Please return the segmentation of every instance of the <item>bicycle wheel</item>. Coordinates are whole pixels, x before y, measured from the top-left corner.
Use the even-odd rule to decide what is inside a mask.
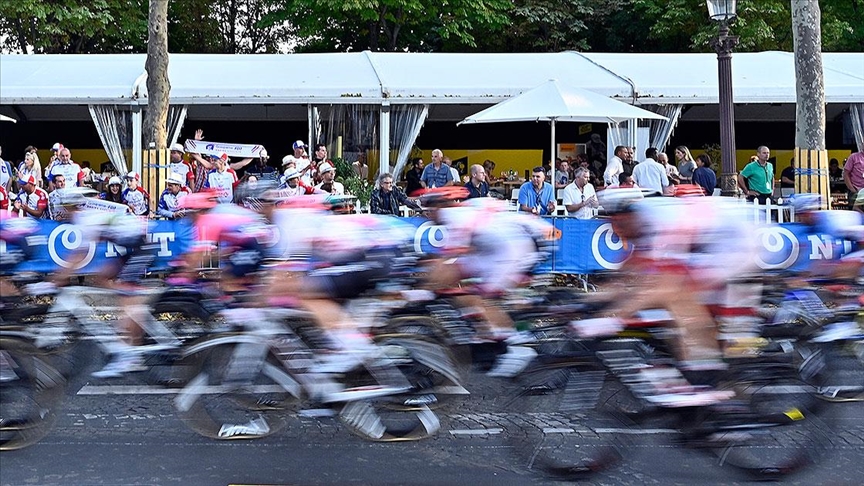
[[[37,442],[49,432],[56,419],[56,414],[65,393],[66,381],[64,377],[40,358],[38,349],[27,342],[16,338],[0,337],[0,450],[13,450],[22,448]]]
[[[532,471],[557,479],[571,481],[580,480],[615,465],[622,457],[623,429],[629,428],[612,403],[620,388],[610,392],[610,385],[616,383],[601,367],[563,363],[539,365],[516,377],[512,394],[502,407],[508,424],[514,424],[506,429],[506,436],[521,465]]]
[[[208,338],[189,347],[184,356],[176,365],[179,369],[177,374],[184,377],[185,386],[175,399],[175,406],[181,419],[193,430],[203,436],[216,439],[253,439],[268,436],[283,428],[289,415],[296,410],[297,400],[301,393],[301,386],[282,366],[269,342],[241,334],[228,334]]]
[[[756,382],[742,382],[732,385],[738,395],[736,399],[703,409],[708,416],[696,442],[706,446],[718,459],[718,465],[734,468],[760,480],[775,480],[794,473],[815,463],[823,449],[827,438],[822,430],[827,428],[819,416],[821,408],[816,396],[816,388],[795,378],[768,379]]]
[[[404,441],[425,439],[437,433],[440,428],[440,421],[433,409],[438,408],[446,396],[467,393],[461,385],[462,377],[459,370],[458,361],[449,348],[417,334],[392,334],[378,334],[373,338],[384,354],[382,365],[371,364],[369,368],[361,369],[345,377],[345,384],[351,389],[361,389],[365,386],[380,386],[382,379],[390,384],[387,376],[393,377],[393,385],[404,381],[407,391],[374,398],[349,402],[341,410],[340,417],[350,431],[368,440],[379,441]]]

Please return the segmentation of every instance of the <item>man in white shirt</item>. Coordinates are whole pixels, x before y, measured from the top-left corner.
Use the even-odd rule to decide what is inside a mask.
[[[604,181],[607,186],[617,186],[619,183],[619,175],[624,172],[623,159],[625,158],[628,151],[628,147],[622,146],[616,146],[614,156],[608,161],[606,169],[604,172],[603,177]]]
[[[598,200],[593,186],[588,182],[590,178],[590,173],[588,169],[581,167],[575,170],[574,181],[566,186],[562,191],[562,199],[568,215],[577,219],[589,219],[593,218],[594,214],[593,208],[599,207]]]
[[[636,184],[641,188],[648,189],[659,194],[663,194],[669,186],[669,180],[664,166],[656,161],[658,150],[653,147],[647,149],[645,153],[646,159],[634,167],[632,174]]]
[[[454,185],[461,185],[461,177],[457,169],[452,166],[452,160],[448,157],[444,157],[442,160],[444,164],[450,168],[450,171],[454,181]]]

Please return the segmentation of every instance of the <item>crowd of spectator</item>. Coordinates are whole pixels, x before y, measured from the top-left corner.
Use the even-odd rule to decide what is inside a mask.
[[[218,191],[220,201],[241,203],[235,191],[241,182],[266,182],[267,187],[276,187],[280,198],[316,194],[346,195],[345,185],[336,179],[336,165],[329,159],[326,144],[314,145],[311,156],[303,140],[297,140],[291,147],[292,152],[281,159],[281,171],[272,165],[267,150],[261,150],[259,157],[232,161],[227,154],[187,153],[182,143],[170,146],[169,172],[165,187],[152,209],[149,193],[142,187],[140,173],[118,173],[110,162],[103,163],[97,173],[87,160],[79,164],[73,160],[71,150],[60,143],[52,145],[50,158],[44,166],[34,146],[28,146],[19,162],[14,165],[2,159],[0,146],[0,208],[25,216],[63,221],[66,217],[55,192],[71,186],[92,187],[103,201],[127,206],[134,215],[172,219],[184,216],[180,202],[185,195],[206,189]],[[669,155],[654,148],[647,149],[642,160],[637,160],[634,147],[616,146],[611,157],[606,160],[606,147],[599,135],[593,133],[584,153],[557,160],[553,180],[550,166],[536,167],[518,190],[518,208],[539,215],[554,214],[559,197],[569,217],[591,218],[598,206],[596,191],[617,187],[638,187],[659,195],[672,195],[679,184],[694,184],[707,196],[713,196],[719,182],[709,155],[704,153],[694,158],[687,146],[676,146],[673,152],[676,162],[671,164]],[[495,162],[490,160],[468,167],[464,179],[452,162],[440,149],[434,149],[428,166],[421,158],[412,159],[404,176],[404,190],[396,185],[393,177],[385,174],[377,178],[369,200],[370,211],[377,214],[402,215],[404,207],[420,211],[416,198],[424,190],[464,184],[471,198],[496,195],[490,187],[490,177],[494,178]],[[774,166],[769,162],[770,150],[763,145],[739,175],[737,183],[748,200],[764,203],[771,200],[774,189]],[[859,199],[864,200],[864,152],[851,154],[842,166],[835,158],[829,162],[829,175],[832,192],[846,191],[850,208]],[[365,180],[370,176],[364,152],[350,166],[352,174]],[[782,188],[793,188],[796,171],[794,158],[780,175]],[[196,130],[195,141],[203,140],[203,130]]]

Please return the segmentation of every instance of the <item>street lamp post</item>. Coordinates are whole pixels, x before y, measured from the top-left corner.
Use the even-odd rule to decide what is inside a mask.
[[[729,35],[729,26],[736,17],[737,0],[706,0],[710,19],[719,22],[719,29],[717,37],[711,40],[711,44],[717,53],[718,65],[719,96],[720,132],[721,158],[721,192],[723,196],[734,196],[738,195],[737,178],[737,170],[735,140],[731,58],[733,49],[738,43],[739,37]]]

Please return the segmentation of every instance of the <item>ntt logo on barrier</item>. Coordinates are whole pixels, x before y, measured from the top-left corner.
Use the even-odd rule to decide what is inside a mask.
[[[609,270],[617,270],[623,265],[633,252],[633,246],[627,244],[623,238],[614,233],[611,223],[604,223],[595,230],[591,239],[591,249],[593,257],[602,268]]]
[[[80,250],[83,243],[83,235],[80,229],[74,225],[68,224],[63,224],[58,226],[49,234],[48,241],[48,251],[51,258],[56,264],[64,268],[70,268],[79,269],[85,267],[92,261],[96,251],[96,242],[90,242],[85,257],[79,264],[75,264],[65,259],[71,254]]]
[[[438,225],[431,221],[427,221],[419,225],[415,233],[414,242],[414,251],[424,253],[437,253],[445,245],[448,235],[447,230],[444,226]]]
[[[755,234],[757,243],[760,245],[761,251],[755,256],[755,261],[759,268],[766,270],[786,269],[792,266],[798,260],[800,251],[799,239],[794,233],[784,226],[776,225],[759,227]]]

